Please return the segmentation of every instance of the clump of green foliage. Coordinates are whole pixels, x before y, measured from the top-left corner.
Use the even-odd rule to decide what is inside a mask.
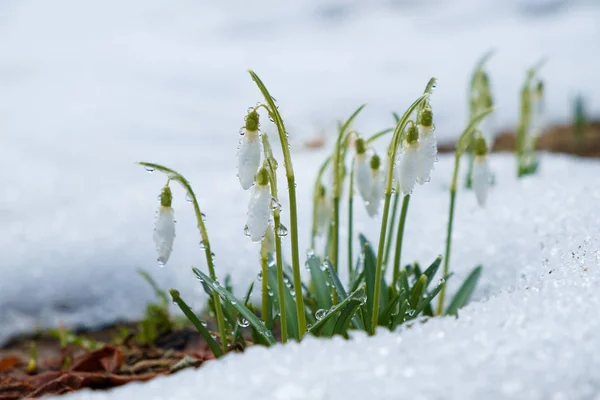
[[[168,293],[204,338],[217,358],[230,349],[247,345],[241,330],[250,329],[254,343],[270,346],[276,343],[276,335],[283,341],[300,340],[308,334],[321,337],[348,336],[350,330],[362,330],[374,335],[378,326],[393,329],[414,319],[438,315],[454,315],[470,298],[481,272],[480,266],[474,269],[447,305],[444,297],[446,280],[450,278],[449,261],[458,171],[462,154],[480,136],[477,126],[492,110],[485,108],[473,115],[458,141],[450,199],[450,208],[445,255],[427,263],[424,269],[417,263],[402,266],[401,256],[404,228],[411,192],[416,180],[422,185],[429,180],[428,176],[419,178],[415,171],[421,159],[419,148],[428,136],[428,157],[435,157],[437,150],[433,137],[432,110],[429,100],[437,83],[432,77],[424,91],[396,120],[395,126],[364,138],[350,127],[364,106],[359,107],[346,121],[340,123],[335,148],[320,169],[315,185],[313,222],[311,228],[311,248],[306,252],[305,267],[311,276],[308,284],[301,281],[295,175],[285,125],[276,102],[258,76],[251,70],[251,76],[265,100],[249,110],[243,140],[260,140],[262,163],[250,157],[243,161],[254,168],[255,180],[251,190],[247,235],[254,238],[259,228],[261,305],[256,310],[249,300],[254,287],[254,281],[241,299],[233,294],[229,278],[222,283],[217,278],[205,219],[191,185],[181,174],[161,164],[141,162],[148,172],[159,171],[167,175],[167,183],[163,189],[155,234],[160,267],[167,262],[175,235],[171,204],[172,195],[169,185],[174,182],[181,184],[193,207],[208,268],[208,274],[193,266],[193,273],[209,296],[209,309],[215,315],[219,336],[214,335],[173,288]],[[362,185],[369,167],[378,180],[363,200],[371,216],[381,215],[379,239],[372,244],[364,235],[353,232],[353,213],[354,184]],[[280,223],[282,209],[277,186],[278,160],[274,157],[268,134],[260,129],[258,111],[264,111],[276,128],[283,155],[283,167],[288,185],[290,230]],[[389,139],[386,157],[370,154],[369,163],[355,168],[356,161],[371,144],[387,135]],[[348,188],[348,241],[346,250],[340,240],[342,201],[346,184]],[[289,231],[291,263],[284,262],[282,247]],[[333,184],[328,188],[322,178],[328,167],[333,173]],[[325,227],[323,251],[316,249],[320,227]],[[249,188],[245,176],[239,176],[245,190]],[[348,253],[347,265],[343,265],[341,254]],[[402,207],[398,221],[396,209],[401,201]],[[357,142],[359,146],[355,155],[352,149]],[[355,246],[359,248],[357,256],[352,253]],[[247,154],[258,157],[247,148]],[[332,207],[315,209],[327,204]]]

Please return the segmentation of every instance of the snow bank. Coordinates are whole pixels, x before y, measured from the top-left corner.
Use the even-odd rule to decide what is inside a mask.
[[[598,375],[600,368],[600,285],[598,241],[584,237],[590,224],[583,223],[582,234],[561,241],[559,245],[572,251],[551,249],[539,276],[523,280],[514,291],[502,291],[487,301],[472,303],[461,311],[459,318],[436,318],[423,323],[418,323],[394,333],[381,329],[374,338],[359,333],[349,342],[338,337],[332,340],[309,338],[298,344],[279,345],[272,349],[253,347],[243,354],[230,354],[221,361],[207,363],[198,370],[187,370],[169,377],[162,377],[143,384],[134,383],[108,392],[80,392],[60,398],[81,400],[126,399],[135,398],[184,400],[197,398],[298,400],[399,399],[497,399],[560,400],[596,399],[600,389]],[[574,224],[557,216],[563,226],[573,228]]]
[[[510,2],[484,4],[473,0],[419,4],[383,1],[367,2],[287,2],[284,7],[261,1],[201,4],[195,1],[167,2],[155,0],[90,2],[29,0],[1,2],[0,11],[0,59],[3,189],[0,193],[0,239],[3,255],[0,265],[0,343],[14,334],[64,322],[68,326],[94,326],[140,316],[152,292],[134,271],[139,267],[149,270],[161,285],[180,289],[185,299],[200,307],[204,299],[199,286],[191,277],[190,265],[206,268],[190,210],[180,190],[174,193],[179,232],[172,258],[165,269],[157,269],[151,235],[158,194],[164,180],[133,165],[134,160],[158,161],[185,173],[197,190],[216,254],[219,274],[231,273],[240,292],[259,270],[252,261],[257,250],[243,234],[247,195],[239,188],[235,174],[235,149],[246,108],[261,99],[244,69],[254,67],[277,98],[295,144],[328,128],[364,101],[370,104],[356,124],[361,131],[376,131],[392,122],[388,112],[406,107],[422,90],[427,79],[434,74],[440,81],[435,97],[437,134],[445,138],[454,136],[465,122],[466,84],[475,59],[493,46],[498,52],[489,65],[498,105],[497,121],[513,125],[518,108],[515,99],[526,68],[543,56],[550,58],[542,73],[547,80],[549,112],[553,119],[568,119],[570,94],[580,90],[585,94],[598,93],[600,59],[593,51],[600,8],[592,2],[535,2],[543,11],[531,12],[532,3]],[[552,157],[544,161],[541,177],[514,182],[511,158],[494,158],[499,181],[486,213],[478,209],[470,195],[459,197],[452,264],[459,279],[478,262],[486,267],[478,299],[514,286],[522,276],[537,276],[541,260],[540,245],[559,248],[572,239],[554,234],[568,216],[583,224],[594,217],[592,184],[599,165]],[[450,161],[442,158],[432,183],[415,194],[408,220],[405,260],[431,260],[443,249]],[[302,248],[307,244],[310,190],[317,164],[326,154],[297,151],[295,157],[300,205]],[[377,226],[358,215],[356,226],[374,240]],[[575,209],[587,209],[592,215],[573,217],[563,209],[570,198]],[[592,101],[591,108],[598,114],[600,104]]]

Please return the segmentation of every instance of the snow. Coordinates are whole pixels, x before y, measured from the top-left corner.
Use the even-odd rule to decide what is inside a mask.
[[[568,121],[572,96],[581,91],[592,114],[599,115],[600,59],[594,51],[600,8],[592,1],[423,2],[379,1],[287,1],[285,7],[265,1],[217,3],[109,0],[101,2],[23,0],[0,3],[0,61],[3,188],[0,192],[0,216],[3,257],[0,266],[0,344],[13,335],[59,324],[91,327],[140,316],[153,293],[135,271],[144,267],[164,288],[174,287],[198,309],[206,299],[189,266],[206,267],[190,206],[180,188],[173,188],[177,236],[168,266],[158,269],[152,236],[158,193],[166,180],[157,173],[149,174],[132,163],[139,160],[160,162],[182,172],[193,184],[204,212],[220,278],[231,272],[239,294],[258,273],[258,248],[243,235],[248,194],[241,189],[235,174],[237,135],[247,107],[262,99],[245,70],[253,67],[277,99],[292,138],[299,203],[301,250],[308,247],[310,201],[315,173],[326,151],[306,151],[299,143],[318,134],[332,135],[336,118],[344,118],[363,102],[369,105],[355,123],[360,132],[374,132],[391,124],[390,110],[400,111],[416,98],[431,75],[440,78],[433,102],[438,137],[453,138],[466,120],[466,86],[475,61],[490,48],[497,49],[488,66],[498,107],[494,118],[500,126],[514,126],[518,113],[517,94],[527,68],[547,56],[542,75],[546,82],[549,121]],[[474,302],[456,320],[438,319],[394,335],[382,331],[374,338],[357,337],[351,342],[313,340],[268,351],[257,348],[201,369],[114,392],[147,391],[147,397],[160,396],[157,387],[182,391],[174,398],[185,398],[184,390],[228,390],[226,398],[270,388],[264,397],[289,398],[303,391],[309,398],[337,398],[365,388],[384,398],[400,388],[413,388],[427,398],[511,397],[511,390],[536,399],[562,390],[565,398],[590,398],[598,365],[595,336],[598,295],[596,279],[599,219],[595,205],[599,199],[598,162],[544,155],[540,175],[516,181],[512,156],[499,154],[489,160],[497,178],[485,211],[477,207],[473,193],[459,193],[456,214],[450,292],[480,262],[485,269]],[[443,250],[452,159],[442,156],[429,184],[416,189],[407,220],[404,261],[430,262]],[[378,229],[359,206],[354,227],[375,241]],[[258,361],[266,369],[248,377],[243,371]],[[282,181],[283,216],[287,218],[285,185]],[[301,367],[301,375],[290,377],[291,367]],[[281,381],[268,383],[267,376],[282,376]],[[367,377],[383,384],[366,386]]]

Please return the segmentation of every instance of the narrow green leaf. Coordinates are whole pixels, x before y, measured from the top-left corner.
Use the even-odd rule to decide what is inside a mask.
[[[427,284],[427,277],[423,274],[416,282],[411,293],[410,305],[412,309],[416,309],[416,308],[421,300]]]
[[[239,300],[232,295],[232,294],[216,283],[205,274],[196,268],[193,268],[193,272],[200,280],[204,280],[210,288],[218,294],[224,302],[231,304],[251,325],[255,327],[260,335],[270,344],[275,344],[275,340],[271,332],[266,327],[262,321]]]
[[[470,298],[476,286],[481,274],[482,270],[482,266],[480,265],[475,268],[469,275],[465,280],[460,288],[455,295],[448,307],[446,311],[446,315],[456,315],[459,308],[461,308],[466,305]]]
[[[312,325],[308,332],[316,336],[319,336],[319,333],[324,326],[340,311],[348,304],[351,302],[356,301],[362,302],[362,298],[364,297],[364,290],[361,288],[353,292],[345,299],[327,311],[327,313],[320,319],[316,323]]]
[[[333,331],[333,335],[338,334],[342,335],[347,338],[347,333],[349,326],[351,322],[356,316],[357,311],[361,305],[361,301],[356,299],[348,303],[341,312],[335,324]]]
[[[428,286],[437,272],[441,264],[442,260],[442,256],[440,254],[434,261],[423,273],[423,274],[427,276],[428,280]]]
[[[341,301],[347,297],[347,294],[340,280],[338,275],[333,266],[329,260],[326,260],[330,280],[334,287],[336,291],[338,297]]]
[[[318,309],[329,309],[333,304],[331,296],[331,290],[328,284],[328,280],[327,273],[320,268],[325,265],[327,269],[327,264],[321,262],[319,258],[312,253],[307,256],[307,263],[311,276],[311,281],[314,286],[314,295],[317,300]]]
[[[233,342],[234,344],[238,342],[240,342],[243,348],[245,348],[246,344],[241,333],[241,327],[239,323],[236,323],[234,331],[232,337],[233,335]],[[248,306],[249,300],[254,287],[254,281],[252,281],[248,289],[244,298],[244,305]]]
[[[397,306],[400,302],[405,300],[406,298],[405,292],[403,290],[391,300],[381,314],[379,318],[379,324],[383,326],[389,326],[393,313]]]
[[[183,300],[180,296],[179,292],[173,289],[169,291],[173,300],[179,307],[188,319],[196,328],[201,335],[206,341],[214,355],[218,358],[223,355],[223,352],[219,345],[212,336],[211,334],[196,315],[191,309]]]
[[[365,279],[367,300],[365,314],[366,321],[365,322],[366,326],[371,326],[373,318],[374,288],[375,288],[376,262],[376,258],[371,246],[365,237],[361,234],[359,234],[359,239],[361,244],[362,256],[364,259],[364,275]]]
[[[295,300],[291,293],[291,292],[287,285],[284,285],[284,304],[286,316],[288,334],[289,338],[297,340],[299,339],[297,312]],[[278,285],[277,272],[275,265],[272,264],[268,269],[268,277],[269,287],[273,294],[273,296],[269,296],[272,300],[276,310],[279,314],[281,316]],[[293,287],[292,281],[287,278],[289,283]]]
[[[427,294],[427,296],[421,300],[415,309],[415,316],[417,315],[429,307],[430,309],[431,307],[431,303],[432,301],[437,295],[441,290],[445,284],[445,282],[444,281],[434,288],[434,290]],[[425,314],[429,316],[433,316],[433,315],[432,311],[431,314]]]

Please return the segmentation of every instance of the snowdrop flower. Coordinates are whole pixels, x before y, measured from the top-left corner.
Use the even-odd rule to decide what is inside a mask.
[[[475,155],[473,162],[473,170],[472,185],[479,205],[483,207],[486,203],[488,190],[490,185],[490,172],[487,157],[487,146],[484,137],[480,135],[476,138],[474,147]]]
[[[238,157],[238,178],[243,189],[246,190],[250,188],[254,182],[254,178],[260,166],[261,150],[261,146],[259,130],[259,114],[255,111],[251,111],[248,115],[246,119],[245,127],[242,131],[242,136],[240,139],[240,143]]]
[[[267,228],[265,235],[263,239],[264,242],[266,247],[266,251],[269,253],[274,253],[276,249],[275,238],[275,234],[272,222],[269,222]]]
[[[408,195],[411,194],[418,176],[419,166],[419,154],[418,129],[412,124],[408,129],[405,140],[402,145],[402,149],[396,161],[396,176],[401,190],[404,195]]]
[[[162,190],[160,197],[160,207],[157,213],[153,238],[155,243],[158,256],[157,261],[159,266],[162,267],[166,264],[171,254],[175,237],[175,227],[174,212],[171,206],[172,200],[172,193],[168,183]]]
[[[418,150],[418,166],[417,181],[420,185],[429,182],[431,173],[434,168],[434,164],[437,160],[437,142],[434,133],[434,128],[432,122],[432,112],[430,108],[425,108],[421,114],[420,123],[418,126],[420,142]]]
[[[371,196],[372,178],[371,170],[367,156],[366,142],[361,138],[357,138],[355,143],[356,153],[354,160],[355,175],[356,185],[361,196],[365,202],[369,201]]]
[[[316,207],[317,231],[317,235],[321,236],[325,233],[331,221],[333,210],[331,199],[327,196],[326,189],[324,185],[320,185],[320,188],[317,200]]]
[[[264,167],[261,168],[256,176],[256,184],[252,187],[250,200],[249,200],[247,216],[247,232],[253,242],[259,242],[265,235],[269,221],[271,212],[271,194],[269,188],[269,176],[267,171]]]
[[[376,154],[371,157],[370,165],[372,180],[371,195],[369,200],[366,204],[367,211],[370,217],[372,217],[376,215],[384,195],[384,177],[385,175],[381,167],[381,161],[379,156]]]

